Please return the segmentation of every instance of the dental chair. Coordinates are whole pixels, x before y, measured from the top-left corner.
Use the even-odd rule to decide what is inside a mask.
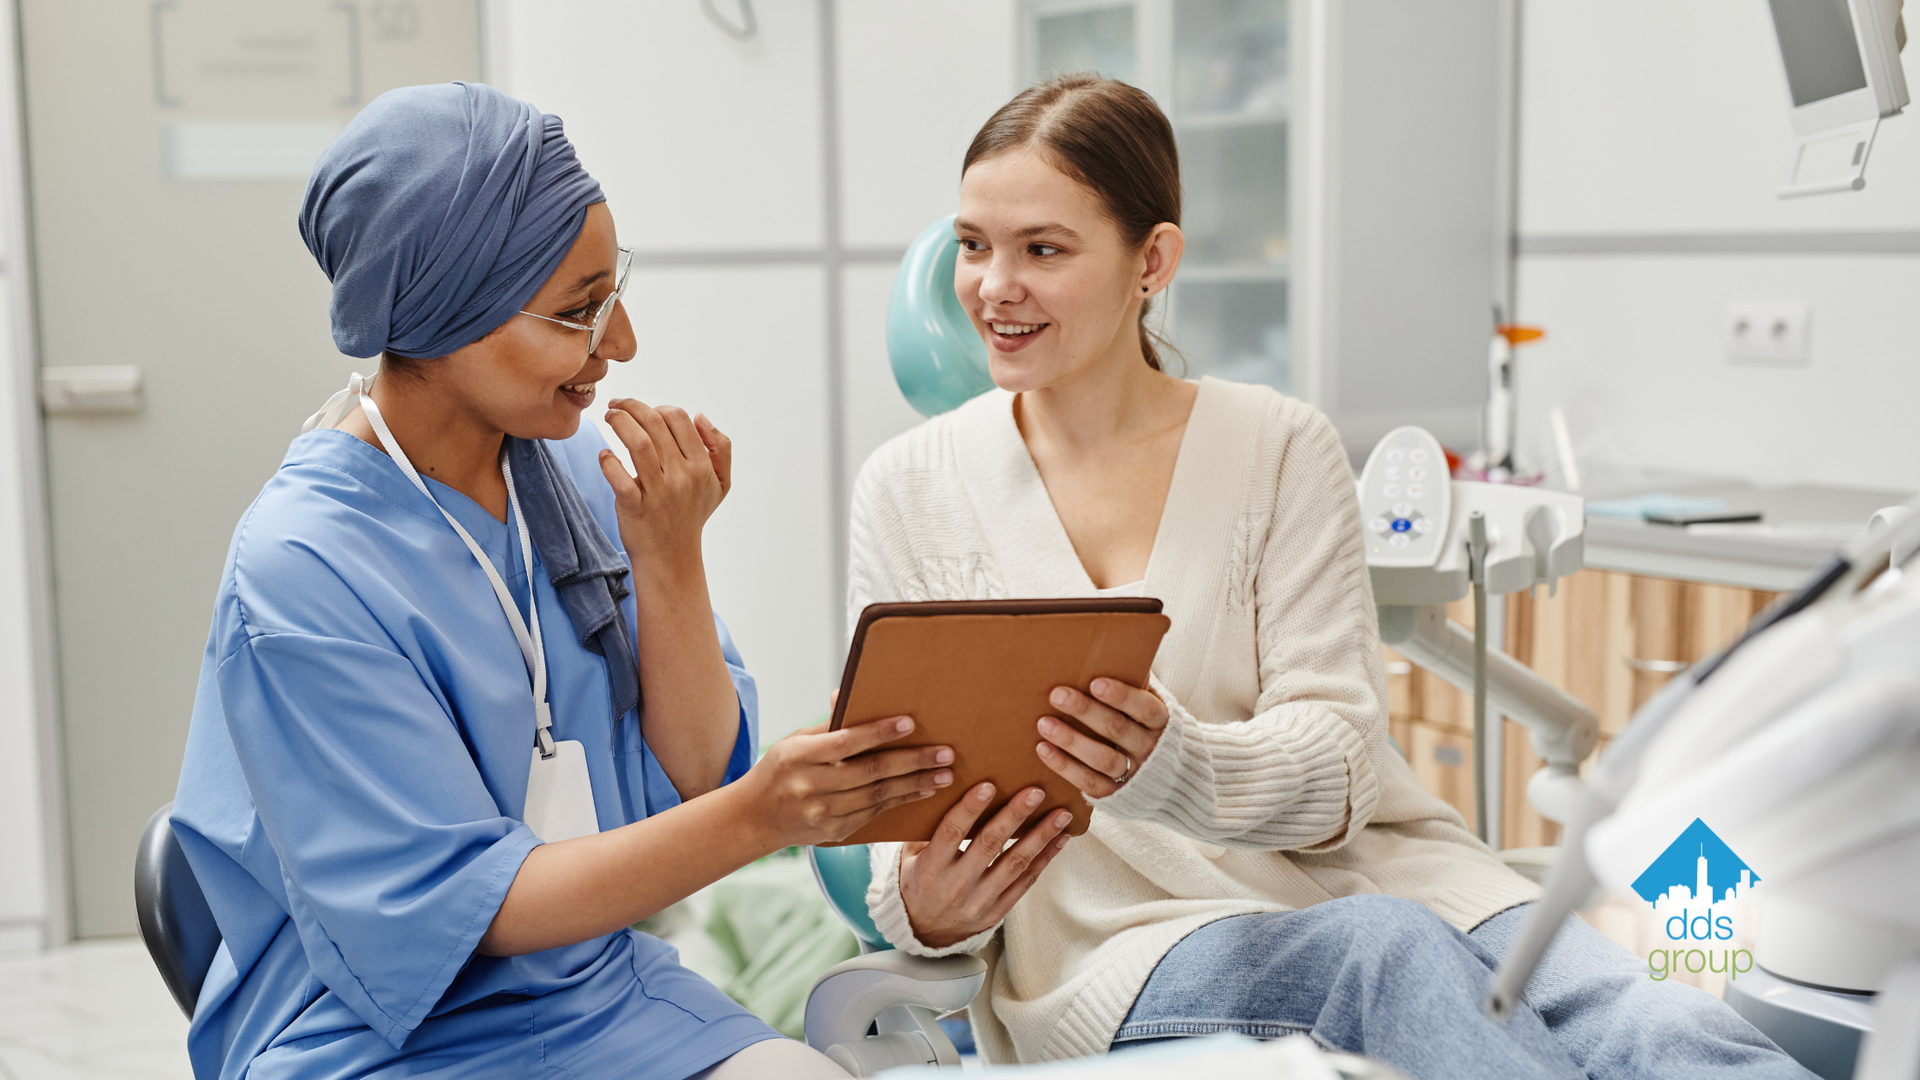
[[[1360,479],[1359,492],[1368,532],[1369,566],[1384,639],[1413,661],[1476,696],[1475,761],[1484,763],[1487,706],[1524,724],[1546,766],[1529,782],[1528,798],[1548,819],[1566,822],[1574,802],[1579,764],[1596,746],[1599,722],[1591,710],[1511,658],[1487,649],[1485,598],[1554,582],[1582,565],[1585,505],[1579,497],[1529,488],[1451,481],[1439,442],[1420,428],[1400,428],[1381,440]],[[974,958],[950,957],[931,961],[890,951],[867,913],[868,856],[865,846],[808,851],[823,892],[860,942],[864,955],[832,969],[817,983],[806,1012],[806,1040],[856,1075],[893,1064],[958,1062],[936,1018],[965,1006],[984,982],[984,965]],[[901,392],[922,416],[943,414],[993,387],[985,349],[954,291],[953,217],[934,221],[909,247],[896,276],[886,322],[890,364]],[[1509,867],[1539,882],[1553,859],[1553,848],[1502,852]],[[1447,619],[1443,605],[1466,596],[1471,587],[1477,597],[1477,637]],[[1487,823],[1484,768],[1476,768],[1476,805],[1483,840]]]
[[[1911,1080],[1920,1075],[1920,808],[1920,540],[1920,499],[1878,515],[1866,536],[1835,555],[1801,589],[1766,612],[1731,647],[1681,673],[1644,705],[1573,794],[1573,810],[1560,859],[1521,936],[1496,974],[1487,1009],[1497,1020],[1509,1016],[1566,916],[1596,883],[1624,891],[1648,863],[1649,848],[1677,835],[1696,815],[1712,816],[1711,830],[1765,882],[1756,896],[1760,909],[1753,973],[1727,983],[1728,1003],[1825,1080]]]

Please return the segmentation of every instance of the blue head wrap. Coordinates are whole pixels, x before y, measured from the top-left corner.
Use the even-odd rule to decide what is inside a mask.
[[[579,163],[559,119],[483,84],[454,83],[400,88],[381,95],[356,116],[316,163],[298,218],[302,237],[332,283],[331,320],[335,344],[346,355],[369,358],[385,350],[410,358],[438,358],[481,339],[521,309],[548,279],[576,240],[590,205],[604,200],[598,184]]]

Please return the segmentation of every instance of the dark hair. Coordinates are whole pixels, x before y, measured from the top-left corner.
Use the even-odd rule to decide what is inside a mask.
[[[999,109],[974,136],[963,161],[962,176],[976,162],[1015,150],[1037,147],[1058,170],[1093,191],[1129,246],[1140,247],[1157,224],[1180,222],[1181,188],[1177,148],[1170,122],[1148,94],[1126,83],[1084,73],[1063,75],[1027,88]],[[1162,371],[1159,348],[1167,344],[1146,326],[1151,301],[1142,304],[1139,326],[1140,343],[1148,366]]]

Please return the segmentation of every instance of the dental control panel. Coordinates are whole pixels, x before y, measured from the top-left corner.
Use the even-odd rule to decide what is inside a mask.
[[[1393,430],[1377,444],[1368,459],[1360,481],[1360,503],[1369,565],[1388,567],[1421,567],[1435,565],[1448,532],[1452,485],[1444,450],[1432,435],[1419,427],[1407,426]]]

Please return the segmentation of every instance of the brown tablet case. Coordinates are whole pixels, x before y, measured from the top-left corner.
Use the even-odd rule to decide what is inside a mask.
[[[916,720],[915,731],[890,747],[944,744],[955,749],[954,782],[932,797],[889,809],[840,843],[929,840],[938,822],[963,794],[984,780],[995,784],[995,800],[978,821],[982,825],[1018,791],[1036,784],[1048,795],[1030,821],[1059,806],[1073,811],[1069,835],[1085,832],[1091,808],[1076,788],[1037,757],[1037,719],[1049,714],[1081,727],[1049,704],[1051,689],[1064,684],[1086,692],[1094,678],[1104,676],[1142,687],[1147,683],[1153,657],[1170,623],[1156,598],[1112,598],[1053,600],[955,601],[874,604],[864,609],[853,637],[831,728],[907,714]]]

